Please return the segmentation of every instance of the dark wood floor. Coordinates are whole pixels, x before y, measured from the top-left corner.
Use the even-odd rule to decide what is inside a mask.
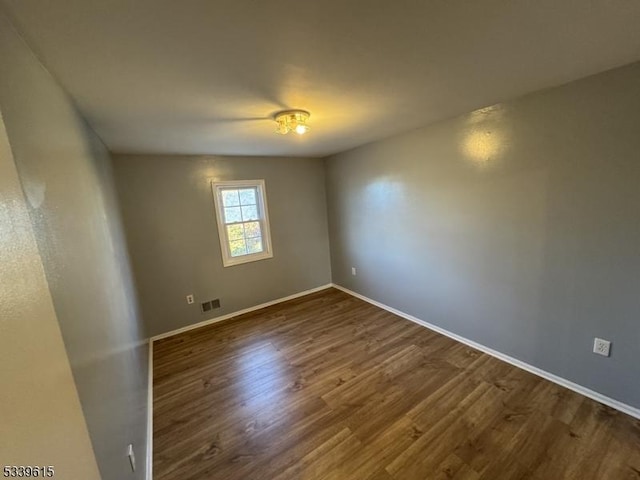
[[[613,480],[640,479],[640,422],[579,395],[333,289],[327,290],[154,343],[154,480],[279,480],[346,479],[363,480],[466,479]]]

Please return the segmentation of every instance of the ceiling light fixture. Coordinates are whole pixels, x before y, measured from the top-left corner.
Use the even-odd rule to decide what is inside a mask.
[[[309,129],[307,122],[310,116],[309,112],[302,110],[290,110],[277,113],[274,118],[277,124],[276,132],[283,135],[290,132],[294,132],[300,135],[306,133]]]

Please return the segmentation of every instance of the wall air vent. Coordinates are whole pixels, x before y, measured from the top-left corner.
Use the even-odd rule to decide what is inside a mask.
[[[204,302],[201,305],[201,309],[203,313],[210,311],[214,309],[220,308],[220,301],[219,299],[215,299],[210,301]]]

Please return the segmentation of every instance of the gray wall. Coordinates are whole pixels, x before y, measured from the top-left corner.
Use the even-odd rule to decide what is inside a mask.
[[[323,161],[318,159],[193,156],[129,156],[115,155],[114,171],[144,319],[150,335],[160,334],[218,316],[326,284],[330,282],[330,267],[323,166]],[[211,186],[212,180],[249,180],[265,178],[274,258],[223,268]],[[221,299],[221,309],[202,314],[198,303],[214,298]],[[184,297],[192,292],[197,302],[188,306]]]
[[[327,159],[327,183],[333,282],[468,338],[631,405],[640,408],[640,96],[640,64],[635,64],[346,152]],[[613,341],[610,359],[590,353],[595,335]],[[357,267],[357,276],[351,276],[350,267]]]
[[[0,103],[10,141],[52,298],[96,456],[103,480],[143,479],[145,475],[147,363],[128,263],[111,176],[109,153],[79,115],[68,98],[13,30],[0,13]],[[139,461],[136,475],[131,474],[126,455],[126,445],[134,442]],[[34,339],[26,336],[21,342],[30,343]]]
[[[0,116],[0,263],[2,267],[0,277],[0,386],[0,408],[2,425],[0,429],[0,461],[6,465],[54,465],[59,478],[96,480],[100,478],[88,433],[42,266],[25,201],[2,121]]]

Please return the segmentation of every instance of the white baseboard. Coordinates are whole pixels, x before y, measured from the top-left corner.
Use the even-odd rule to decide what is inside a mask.
[[[599,402],[638,419],[640,419],[640,409],[636,408],[575,383],[514,358],[437,326],[376,301],[336,284],[330,284],[335,288],[362,300],[424,327],[453,339],[524,370]]]
[[[153,400],[153,341],[149,339],[148,366],[148,395],[147,401],[148,405],[147,416],[147,439],[146,476],[146,480],[153,480]]]
[[[148,413],[147,424],[147,480],[152,480],[153,438],[153,341],[165,338],[208,325],[220,322],[244,314],[332,287],[429,329],[467,345],[524,370],[604,404],[633,417],[640,419],[640,409],[633,407],[550,373],[473,341],[422,320],[357,293],[339,285],[332,283],[298,293],[218,317],[152,337],[149,341]]]
[[[150,340],[152,342],[186,332],[195,329],[220,322],[244,314],[248,313],[280,303],[290,300],[313,293],[330,288],[333,284],[328,284],[307,290],[271,301],[241,310],[203,321],[184,327],[168,332],[151,337]]]

